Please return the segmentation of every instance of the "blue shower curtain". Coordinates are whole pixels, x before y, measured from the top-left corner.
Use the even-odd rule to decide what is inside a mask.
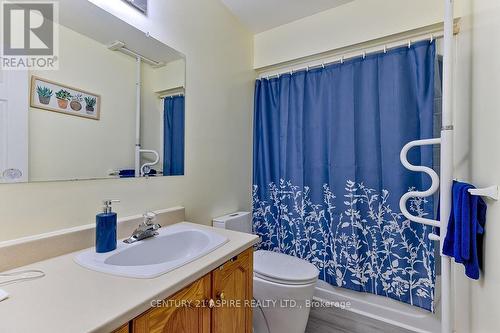
[[[163,175],[167,176],[184,175],[184,142],[185,104],[185,100],[184,96],[177,96],[173,97],[166,97],[164,100],[164,150],[163,171]]]
[[[400,150],[408,141],[433,137],[434,80],[435,68],[435,43],[423,42],[414,45],[329,66],[257,81],[255,89],[253,195],[253,230],[262,237],[261,248],[300,257],[316,265],[320,271],[320,278],[333,285],[388,297],[433,311],[435,276],[433,243],[427,239],[433,228],[409,222],[399,211],[399,200],[402,194],[411,189],[427,189],[431,182],[423,174],[410,172],[403,168],[399,159]],[[415,215],[432,217],[433,211],[433,198],[423,199],[414,198],[407,207]],[[415,164],[433,166],[432,147],[410,150],[409,161]]]

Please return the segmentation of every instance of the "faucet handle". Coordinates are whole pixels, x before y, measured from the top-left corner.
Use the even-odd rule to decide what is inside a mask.
[[[104,205],[105,204],[114,203],[118,203],[121,201],[118,199],[106,199],[108,200],[103,200]]]
[[[103,203],[103,212],[106,213],[111,213],[112,211],[112,204],[114,203],[118,203],[121,201],[119,200],[114,199],[112,200],[104,200]]]
[[[143,214],[144,220],[144,224],[146,225],[150,225],[156,218],[157,214],[153,212],[150,211]]]

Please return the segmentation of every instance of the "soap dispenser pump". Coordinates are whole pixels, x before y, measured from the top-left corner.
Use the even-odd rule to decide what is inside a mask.
[[[117,246],[117,214],[114,212],[112,212],[112,203],[117,203],[121,200],[104,200],[103,203],[103,212],[96,215],[96,253],[106,253],[115,250]]]

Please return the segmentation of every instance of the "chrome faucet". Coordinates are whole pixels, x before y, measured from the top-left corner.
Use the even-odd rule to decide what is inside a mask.
[[[159,233],[156,231],[162,227],[158,224],[155,224],[154,221],[156,217],[156,214],[152,212],[148,212],[143,215],[144,219],[143,223],[141,223],[138,227],[128,239],[124,240],[124,243],[130,244],[138,241],[156,236]]]

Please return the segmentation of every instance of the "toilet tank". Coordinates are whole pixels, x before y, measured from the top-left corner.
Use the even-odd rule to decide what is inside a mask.
[[[252,233],[252,220],[250,212],[237,212],[230,214],[213,219],[213,227],[219,228],[242,232],[247,233]]]

